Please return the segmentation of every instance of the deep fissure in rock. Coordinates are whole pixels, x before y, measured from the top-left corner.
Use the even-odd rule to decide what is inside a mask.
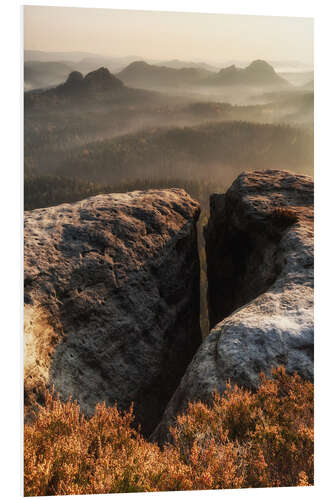
[[[245,172],[239,176],[225,194],[212,194],[210,200],[210,216],[205,231],[207,259],[208,301],[211,331],[197,351],[167,406],[161,421],[150,438],[162,444],[171,438],[169,429],[178,415],[186,411],[189,402],[197,401],[210,402],[214,390],[223,395],[228,382],[252,390],[258,387],[260,372],[271,374],[272,367],[284,365],[288,374],[297,372],[307,380],[313,380],[313,185],[311,178],[282,171],[261,171]]]
[[[276,233],[272,234],[258,224],[245,224],[241,228],[237,226],[231,204],[226,205],[225,196],[212,194],[211,197],[209,222],[204,229],[206,245],[208,292],[208,309],[210,329],[240,307],[246,304],[264,292],[273,284],[281,269],[280,257],[277,256],[277,245],[280,235]]]

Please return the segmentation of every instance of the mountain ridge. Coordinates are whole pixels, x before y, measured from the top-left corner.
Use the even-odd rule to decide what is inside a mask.
[[[243,68],[236,67],[234,64],[221,69],[218,73],[204,68],[194,67],[172,67],[150,64],[144,61],[135,61],[131,63],[116,75],[127,85],[142,85],[150,87],[155,85],[166,86],[177,86],[186,84],[195,86],[200,85],[213,85],[217,86],[228,85],[259,86],[275,86],[286,87],[290,85],[286,80],[277,74],[274,68],[270,64],[263,60],[258,59],[253,61],[247,66]]]

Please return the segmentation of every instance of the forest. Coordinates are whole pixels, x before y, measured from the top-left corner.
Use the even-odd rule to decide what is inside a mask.
[[[196,148],[192,155],[196,157],[197,151],[202,151],[201,161],[224,163],[231,161],[235,164],[246,160],[255,165],[259,161],[264,141],[276,142],[276,149],[284,149],[285,141],[288,148],[285,156],[279,157],[274,150],[270,156],[270,161],[277,163],[281,161],[294,165],[298,162],[308,166],[313,162],[310,145],[302,152],[303,157],[297,152],[302,150],[302,145],[311,141],[313,118],[313,93],[294,93],[292,95],[279,93],[268,96],[263,94],[262,100],[272,99],[271,103],[240,106],[227,103],[203,102],[188,102],[187,98],[181,105],[178,98],[149,93],[127,96],[125,103],[118,102],[97,104],[94,98],[87,102],[54,104],[47,96],[36,94],[26,96],[24,129],[25,133],[25,173],[31,173],[31,168],[37,173],[55,173],[67,168],[66,163],[81,152],[100,149],[103,158],[110,154],[111,167],[124,154],[127,162],[130,154],[146,155],[143,161],[154,161],[160,150],[160,158],[165,153],[173,155],[173,160],[180,161],[182,156],[187,155],[186,160],[190,160],[191,146]],[[37,99],[37,109],[29,103],[28,98]],[[248,159],[241,155],[250,147]],[[158,162],[155,171],[161,166]],[[289,147],[291,141],[295,148]],[[231,159],[231,153],[237,156]],[[132,152],[125,149],[131,148]]]

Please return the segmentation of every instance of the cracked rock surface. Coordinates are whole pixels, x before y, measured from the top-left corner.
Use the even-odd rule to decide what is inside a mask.
[[[177,415],[185,410],[189,401],[201,400],[208,402],[214,390],[224,393],[226,381],[251,389],[256,388],[260,371],[270,373],[272,366],[284,365],[289,373],[296,371],[306,379],[313,380],[313,340],[314,336],[313,303],[313,180],[309,177],[285,171],[266,170],[245,172],[236,179],[226,194],[215,194],[211,196],[211,210],[209,222],[205,232],[207,256],[208,297],[211,331],[198,350],[167,407],[161,422],[151,437],[161,443],[169,438],[168,428]]]
[[[199,316],[200,306],[199,278],[200,274],[197,246],[196,223],[200,211],[199,204],[180,189],[142,191],[120,194],[99,195],[76,203],[25,212],[25,375],[25,403],[28,411],[37,401],[42,402],[42,386],[54,386],[64,400],[70,395],[78,401],[83,411],[90,416],[96,403],[105,400],[108,405],[117,403],[119,408],[127,409],[133,400],[136,423],[141,424],[143,433],[148,435],[158,423],[168,402],[201,341]]]

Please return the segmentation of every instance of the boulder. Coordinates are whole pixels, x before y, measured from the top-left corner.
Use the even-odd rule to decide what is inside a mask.
[[[309,177],[284,171],[267,170],[246,172],[239,176],[225,195],[215,194],[211,196],[210,218],[205,231],[207,256],[208,300],[211,329],[210,333],[198,350],[167,407],[161,422],[151,437],[161,443],[169,438],[168,429],[178,414],[186,410],[188,402],[198,400],[209,402],[214,389],[223,394],[227,381],[252,390],[257,387],[259,380],[258,375],[262,371],[269,375],[273,366],[284,365],[288,373],[297,372],[306,379],[313,380],[313,277],[313,180]]]
[[[200,213],[199,204],[180,189],[142,191],[120,194],[99,195],[79,202],[25,212],[25,278],[24,282],[25,304],[25,401],[27,408],[27,418],[36,401],[43,403],[43,386],[53,386],[64,400],[69,396],[78,401],[82,410],[88,415],[93,413],[96,403],[106,401],[107,405],[117,404],[120,409],[128,409],[133,401],[136,423],[141,425],[144,435],[149,434],[155,427],[201,341],[199,310],[199,280],[200,272],[197,245],[196,221]]]

